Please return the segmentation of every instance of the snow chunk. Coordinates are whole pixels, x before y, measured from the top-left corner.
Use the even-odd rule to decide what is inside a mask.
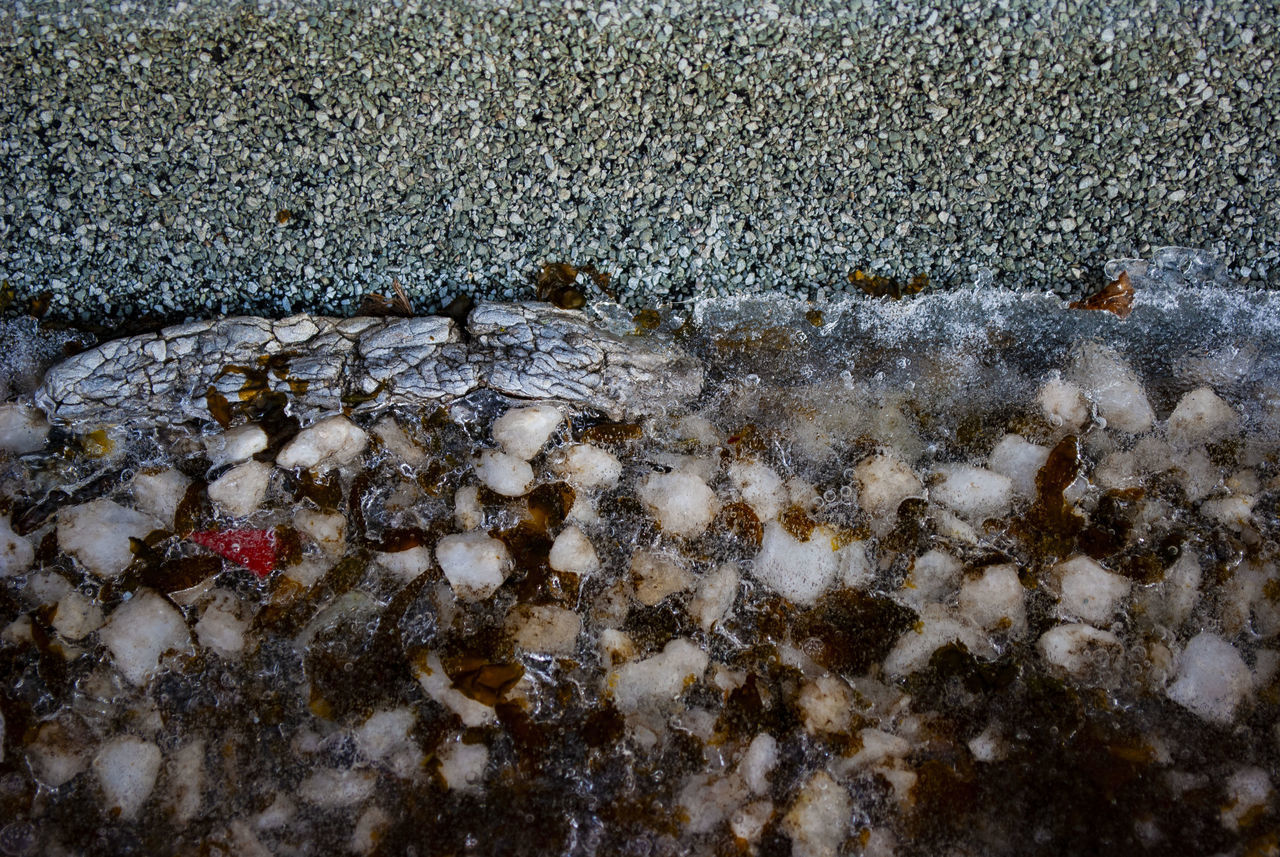
[[[1200,387],[1187,393],[1181,398],[1168,420],[1166,428],[1169,440],[1183,445],[1210,441],[1219,439],[1235,427],[1237,420],[1236,412],[1209,387]]]
[[[171,650],[189,651],[191,647],[189,632],[181,614],[164,598],[152,591],[143,589],[113,612],[98,635],[111,653],[118,669],[131,684],[143,685],[158,671],[162,655]]]
[[[0,514],[0,578],[26,573],[34,561],[34,548],[29,539],[13,532],[8,517]],[[69,546],[63,545],[63,550],[69,550]]]
[[[1202,632],[1190,640],[1178,659],[1176,679],[1166,692],[1169,698],[1204,719],[1224,724],[1231,723],[1237,705],[1241,702],[1252,685],[1252,677],[1239,652],[1229,643],[1210,632]]]
[[[130,484],[134,507],[154,517],[165,525],[170,527],[174,522],[177,510],[190,485],[190,479],[176,469],[170,468],[151,472],[141,472],[135,475]]]
[[[277,456],[276,463],[283,468],[314,468],[321,464],[340,465],[352,461],[362,453],[368,442],[367,434],[347,418],[339,415],[325,418],[300,432]]]
[[[581,630],[581,619],[574,611],[550,605],[539,606],[522,604],[514,607],[508,616],[507,623],[516,645],[529,651],[542,653],[570,655],[576,650],[577,639]]]
[[[1145,392],[1133,371],[1113,349],[1091,343],[1086,345],[1073,364],[1073,371],[1096,408],[1100,417],[1106,421],[1107,427],[1118,431],[1135,434],[1148,430],[1154,424],[1155,415]]]
[[[1056,377],[1046,382],[1039,392],[1037,399],[1043,413],[1052,425],[1071,430],[1079,429],[1091,415],[1083,390],[1075,384]]]
[[[793,857],[835,857],[846,837],[853,808],[852,802],[844,788],[823,771],[817,771],[801,790],[794,804],[782,821],[782,829],[791,839]]]
[[[493,423],[492,432],[494,440],[509,454],[526,461],[535,457],[564,419],[561,409],[551,405],[541,404],[528,407],[510,409]]]
[[[642,549],[635,552],[632,557],[630,568],[634,581],[636,597],[646,606],[653,606],[671,594],[686,590],[693,585],[695,578],[675,556],[655,551]]]
[[[529,489],[534,479],[533,471],[528,462],[518,457],[494,450],[484,450],[478,457],[475,464],[475,470],[478,478],[493,491],[503,496],[516,497],[524,495]]]
[[[460,791],[469,791],[477,789],[481,786],[484,778],[484,772],[490,756],[487,747],[482,744],[466,744],[460,737],[446,744],[439,752],[438,757],[440,766],[439,770],[448,789]]]
[[[694,538],[701,534],[712,521],[719,509],[719,503],[714,493],[699,477],[683,471],[668,473],[651,473],[638,486],[637,495],[655,517],[663,531],[679,536]]]
[[[619,460],[606,450],[587,444],[577,444],[564,450],[553,463],[553,469],[576,487],[586,489],[613,487],[618,481],[622,471],[622,466]]]
[[[549,553],[548,562],[553,570],[582,575],[587,575],[599,569],[600,562],[591,542],[585,534],[576,526],[569,526],[562,530],[553,543]]]
[[[995,656],[995,651],[989,642],[970,624],[952,616],[946,608],[940,605],[926,605],[921,609],[917,628],[906,631],[895,644],[884,662],[884,669],[891,677],[905,676],[925,667],[936,650],[948,644],[957,643],[963,645],[976,657],[989,659]]]
[[[208,486],[208,497],[228,514],[234,517],[246,517],[256,511],[261,505],[266,495],[272,470],[270,465],[257,461],[248,461],[229,470]]]
[[[752,566],[751,575],[772,590],[798,604],[811,605],[840,578],[847,578],[851,584],[864,576],[866,561],[862,543],[856,542],[837,548],[836,534],[824,526],[815,527],[808,541],[801,542],[776,523],[771,522],[764,527],[761,549]]]
[[[161,750],[153,743],[129,736],[123,736],[106,742],[93,760],[92,766],[102,789],[107,810],[119,809],[120,817],[126,820],[135,818],[153,791],[162,760]]]
[[[744,500],[762,521],[774,520],[787,504],[788,494],[785,484],[774,470],[761,462],[747,460],[734,462],[728,469],[728,474],[734,485]]]
[[[1056,571],[1060,576],[1060,589],[1059,612],[1065,615],[1073,616],[1095,625],[1104,625],[1110,623],[1119,604],[1130,592],[1131,584],[1125,577],[1108,571],[1087,556],[1079,555],[1058,565]]]
[[[620,711],[624,713],[633,713],[646,703],[658,703],[676,698],[690,684],[696,681],[707,668],[709,657],[695,643],[683,638],[676,638],[667,643],[662,652],[649,658],[623,664],[609,675],[607,685]]]
[[[1019,636],[1027,630],[1027,623],[1023,587],[1019,579],[1016,567],[1010,563],[987,567],[979,577],[965,581],[959,593],[959,613],[975,625],[991,630],[1007,631],[1014,636]]]
[[[41,450],[44,446],[50,427],[41,411],[22,404],[0,404],[0,450],[18,455],[22,455]]]
[[[942,477],[941,481],[930,486],[930,498],[948,507],[965,518],[978,521],[1004,513],[1008,509],[1013,491],[1011,478],[987,469],[963,465],[946,465],[935,471]]]
[[[707,574],[700,580],[695,596],[689,606],[690,614],[704,630],[710,632],[724,617],[732,607],[736,599],[740,576],[737,565],[729,561],[717,567],[714,571]]]
[[[480,532],[446,535],[439,540],[436,549],[436,558],[457,597],[463,600],[477,601],[490,597],[505,581],[511,569],[512,562],[506,546],[500,541]]]
[[[1050,453],[1047,447],[1031,443],[1018,434],[1007,434],[997,443],[988,460],[989,469],[1008,478],[1015,494],[1020,497],[1033,498],[1037,495],[1036,478],[1039,471],[1045,464]]]
[[[247,461],[258,453],[268,449],[268,437],[264,429],[259,425],[250,423],[232,428],[205,438],[205,447],[210,460],[215,467]]]
[[[141,539],[160,526],[155,520],[148,516],[105,499],[98,499],[78,506],[62,509],[58,515],[57,535],[59,547],[72,555],[94,574],[100,577],[113,577],[123,571],[133,560],[130,537]]]
[[[1115,658],[1121,653],[1122,647],[1120,640],[1111,632],[1097,629],[1087,624],[1069,623],[1056,626],[1041,636],[1037,644],[1040,653],[1044,660],[1076,676],[1108,669]]]
[[[234,593],[228,590],[218,589],[213,592],[209,603],[194,628],[200,643],[225,658],[236,658],[243,651],[245,643],[245,635],[250,623],[248,619],[242,619],[240,615],[239,603]]]
[[[67,639],[75,641],[79,640],[101,627],[103,620],[102,608],[95,602],[73,590],[65,594],[58,602],[50,624],[58,634]]]

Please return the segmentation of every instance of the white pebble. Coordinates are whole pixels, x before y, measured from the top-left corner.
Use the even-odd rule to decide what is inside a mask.
[[[719,564],[715,570],[704,575],[699,582],[695,595],[689,606],[690,615],[697,621],[704,631],[710,632],[728,613],[736,599],[740,576],[737,565],[730,562]]]
[[[769,789],[769,777],[778,762],[778,748],[776,739],[767,733],[760,733],[751,742],[738,764],[738,771],[752,792],[756,794],[765,794]]]
[[[320,465],[340,465],[352,461],[362,453],[369,441],[366,433],[344,416],[333,416],[321,420],[299,433],[277,456],[276,463],[283,468],[314,468]]]
[[[151,591],[143,589],[136,592],[133,597],[115,610],[99,633],[99,637],[112,655],[117,668],[131,684],[144,685],[158,671],[162,656],[171,651],[190,651],[190,636],[182,615],[164,598]]]
[[[849,729],[851,723],[854,699],[849,686],[837,676],[827,674],[805,682],[801,687],[797,700],[805,729],[811,733],[840,733]]]
[[[1238,421],[1234,409],[1207,387],[1201,387],[1184,394],[1167,421],[1166,429],[1170,440],[1183,445],[1218,440],[1233,429]]]
[[[200,643],[225,658],[236,658],[243,652],[245,644],[245,635],[249,626],[249,620],[241,617],[240,605],[234,593],[228,590],[218,589],[213,591],[208,605],[194,628]]]
[[[457,791],[471,791],[479,789],[483,782],[485,769],[489,759],[489,751],[483,743],[467,744],[458,738],[449,742],[438,751],[439,770],[447,788]]]
[[[467,696],[452,686],[452,681],[445,671],[439,656],[436,652],[431,652],[424,658],[417,659],[412,662],[414,677],[427,695],[459,716],[466,727],[476,727],[496,722],[496,715],[493,708]]]
[[[1074,362],[1074,369],[1083,388],[1109,429],[1134,434],[1146,431],[1154,424],[1155,414],[1137,377],[1125,362],[1112,349],[1089,343]]]
[[[385,416],[372,427],[372,432],[382,443],[387,450],[405,463],[413,467],[417,467],[424,463],[427,457],[425,451],[419,447],[393,417]]]
[[[105,804],[108,810],[118,809],[121,819],[131,820],[136,817],[153,791],[162,760],[161,750],[153,743],[129,736],[123,736],[106,742],[95,757],[92,766],[102,788]]]
[[[652,550],[642,549],[635,552],[632,557],[630,567],[637,599],[646,606],[656,605],[669,595],[691,588],[695,580],[693,574],[684,566],[683,562],[673,555]]]
[[[684,638],[676,638],[667,643],[662,652],[646,659],[624,663],[609,675],[607,685],[620,711],[624,713],[635,712],[647,703],[659,704],[673,700],[680,695],[687,686],[697,680],[706,670],[709,660],[708,655],[694,643]]]
[[[987,469],[963,465],[945,465],[936,471],[943,478],[930,486],[929,495],[931,499],[948,507],[960,515],[972,521],[979,521],[1002,514],[1008,509],[1014,489],[1010,478]]]
[[[160,526],[154,519],[140,512],[125,508],[109,500],[99,499],[75,507],[65,508],[58,513],[57,535],[59,547],[64,551],[71,554],[92,573],[100,577],[113,577],[123,571],[133,560],[130,538],[142,539]]]
[[[227,471],[208,486],[208,496],[219,508],[233,517],[246,517],[256,511],[261,505],[266,496],[269,485],[272,467],[266,463],[255,461],[248,461]]]
[[[446,535],[439,540],[436,549],[436,558],[456,596],[463,600],[473,601],[488,598],[504,583],[511,569],[512,562],[506,547],[502,542],[483,533],[470,533]]]
[[[926,603],[940,602],[949,598],[957,589],[961,581],[962,564],[955,557],[935,549],[927,552],[914,560],[903,587],[899,592],[900,600],[917,608]]]
[[[1046,382],[1039,392],[1037,399],[1042,411],[1051,424],[1070,430],[1075,430],[1081,427],[1090,416],[1089,406],[1080,387],[1073,383],[1055,377]]]
[[[566,448],[553,463],[553,468],[564,478],[576,487],[586,489],[613,487],[618,481],[622,471],[622,466],[619,460],[606,450],[587,444],[579,444]]]
[[[1024,600],[1025,592],[1019,579],[1016,566],[1009,564],[988,566],[980,576],[966,581],[960,589],[958,612],[974,624],[988,630],[1007,632],[1014,636],[1019,636],[1027,630],[1027,620]]]
[[[347,521],[344,515],[337,513],[328,513],[300,507],[293,517],[293,525],[301,532],[308,536],[327,553],[340,556],[345,550]]]
[[[550,437],[563,421],[564,417],[559,408],[546,404],[510,409],[493,423],[492,430],[494,441],[500,445],[506,453],[527,461],[537,455]]]
[[[67,639],[75,641],[80,640],[103,625],[103,616],[101,608],[98,604],[73,590],[65,594],[58,602],[50,624],[58,634]]]
[[[1101,626],[1111,623],[1120,602],[1130,593],[1131,583],[1127,578],[1108,571],[1087,556],[1079,555],[1058,565],[1055,571],[1060,577],[1059,613],[1063,615],[1075,617],[1094,625]]]
[[[743,499],[763,522],[775,519],[787,504],[788,494],[786,487],[782,480],[772,468],[758,461],[747,460],[734,462],[728,469],[728,475]]]
[[[12,404],[0,404],[0,451],[6,451],[18,455],[40,451],[44,446],[50,427],[43,414],[38,410],[25,405]]]
[[[1210,632],[1201,632],[1190,640],[1178,658],[1176,678],[1166,691],[1169,698],[1204,719],[1224,724],[1231,723],[1237,707],[1252,686],[1252,677],[1247,666],[1234,646]]]
[[[774,811],[773,803],[767,799],[755,801],[741,807],[732,813],[729,820],[730,830],[736,838],[748,843],[754,843],[761,835],[765,827],[772,816]]]
[[[314,771],[297,786],[297,794],[303,801],[323,809],[334,809],[353,806],[362,803],[371,797],[377,784],[376,775],[371,770],[360,768],[339,769],[324,768]]]
[[[199,813],[202,804],[205,779],[205,740],[197,738],[188,742],[171,755],[166,766],[165,777],[169,792],[166,802],[174,820],[180,826],[187,823]]]
[[[250,423],[232,428],[205,438],[205,448],[212,464],[216,466],[244,462],[268,448],[268,437],[264,429],[259,425]]]
[[[963,644],[975,657],[989,659],[995,656],[995,651],[990,642],[969,623],[955,617],[942,605],[931,604],[923,606],[919,614],[917,626],[907,631],[900,637],[886,658],[883,666],[886,673],[894,677],[907,675],[926,667],[935,650],[952,643]]]
[[[507,625],[516,644],[527,651],[550,654],[571,655],[576,651],[578,637],[581,631],[581,619],[574,611],[550,605],[516,605],[508,616]]]
[[[924,496],[923,485],[912,470],[892,452],[886,450],[869,457],[856,466],[854,475],[860,487],[859,502],[862,507],[876,516],[894,519],[899,505],[908,498]]]
[[[853,803],[845,789],[824,771],[817,771],[801,790],[793,806],[783,819],[781,827],[791,840],[791,857],[835,857],[846,837],[853,810]]]
[[[1200,511],[1202,515],[1237,530],[1242,530],[1249,526],[1252,516],[1253,507],[1257,499],[1249,495],[1235,495],[1207,500],[1201,504]]]
[[[169,468],[148,472],[141,472],[135,475],[130,484],[134,507],[152,516],[167,526],[173,525],[178,508],[190,485],[190,479],[176,469]]]
[[[989,469],[1009,478],[1014,492],[1020,497],[1033,498],[1037,496],[1036,476],[1047,460],[1050,450],[1046,447],[1031,443],[1018,434],[1007,434],[997,443],[988,460]]]
[[[369,854],[373,852],[393,822],[392,818],[385,810],[373,804],[364,810],[357,821],[348,844],[349,850],[356,854]]]
[[[63,714],[54,719],[42,723],[37,730],[35,740],[26,746],[26,757],[33,775],[40,784],[51,789],[56,789],[69,782],[88,767],[91,737],[80,718],[68,714]]]
[[[860,541],[838,548],[834,532],[824,526],[815,527],[808,541],[801,542],[775,522],[764,526],[761,548],[751,567],[752,576],[773,591],[798,604],[811,605],[839,579],[847,578],[850,584],[864,577],[867,570],[864,550]]]
[[[424,755],[413,739],[412,731],[416,722],[416,714],[411,708],[406,707],[375,712],[353,734],[358,750],[369,760],[383,765],[398,777],[411,778],[421,770]]]
[[[0,515],[0,578],[23,574],[30,568],[34,560],[34,548],[29,539],[13,532],[7,515]]]
[[[534,479],[533,471],[528,462],[518,457],[494,450],[487,450],[480,453],[475,464],[476,475],[488,488],[503,496],[516,497],[524,495],[529,489]]]
[[[655,517],[664,532],[683,537],[695,537],[705,531],[719,510],[719,503],[715,495],[702,479],[684,471],[676,471],[669,473],[650,473],[638,486],[637,495]]]
[[[1116,657],[1120,654],[1122,647],[1119,639],[1110,632],[1079,623],[1069,623],[1056,626],[1041,636],[1037,644],[1038,650],[1045,661],[1058,667],[1073,675],[1082,676],[1092,672],[1108,669]]]
[[[853,769],[874,767],[906,756],[910,751],[911,745],[905,738],[879,729],[865,728],[859,731],[858,736],[861,745],[855,754],[849,758],[849,767]]]
[[[599,569],[600,561],[590,540],[578,527],[570,525],[564,528],[556,538],[549,552],[548,562],[553,570],[581,575],[591,574]]]
[[[430,569],[432,565],[430,550],[425,546],[420,545],[401,551],[376,553],[375,558],[378,564],[393,574],[402,581],[407,583],[412,581]]]
[[[1270,778],[1264,769],[1250,766],[1240,768],[1226,780],[1224,791],[1228,801],[1220,812],[1221,823],[1229,830],[1237,830],[1244,826],[1246,818],[1268,808],[1272,800],[1274,792]]]
[[[458,527],[464,530],[473,530],[479,528],[482,524],[484,515],[483,508],[479,498],[479,486],[473,485],[468,485],[456,490],[454,502],[455,506],[454,515]]]

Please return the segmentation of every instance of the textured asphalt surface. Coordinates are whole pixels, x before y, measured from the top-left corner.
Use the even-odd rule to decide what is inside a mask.
[[[53,292],[52,316],[107,322],[151,314],[201,316],[229,313],[351,312],[367,292],[390,293],[398,280],[419,310],[432,310],[459,294],[525,298],[542,263],[564,261],[609,272],[616,296],[635,308],[704,295],[778,291],[821,299],[849,290],[854,269],[904,279],[923,273],[937,289],[981,282],[1077,295],[1097,286],[1103,262],[1173,244],[1208,249],[1253,286],[1280,286],[1280,41],[1273,3],[955,2],[932,7],[883,3],[473,3],[133,3],[5,3],[0,11],[0,272],[21,305],[34,294]]]

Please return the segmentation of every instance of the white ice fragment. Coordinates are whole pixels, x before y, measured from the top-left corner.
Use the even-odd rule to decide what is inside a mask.
[[[637,599],[646,606],[655,605],[671,594],[691,588],[695,580],[694,576],[675,555],[642,548],[633,554],[630,567]]]
[[[875,516],[893,519],[901,502],[908,498],[925,496],[922,484],[913,471],[893,451],[883,450],[863,460],[855,469],[854,474],[860,488],[859,499],[860,505]]]
[[[154,517],[166,526],[172,526],[177,510],[187,491],[191,480],[173,467],[159,470],[138,472],[130,483],[135,508]]]
[[[189,651],[191,647],[190,635],[182,616],[169,602],[153,591],[140,588],[133,597],[115,610],[99,633],[99,637],[112,655],[117,668],[129,682],[135,685],[145,684],[158,670],[162,656],[169,651]]]
[[[1115,351],[1107,347],[1089,343],[1082,350],[1073,365],[1075,376],[1096,408],[1098,413],[1110,429],[1135,434],[1148,430],[1154,423],[1155,415],[1146,394],[1134,372]]]
[[[778,748],[776,739],[767,733],[760,733],[752,741],[744,753],[738,764],[738,772],[754,794],[767,794],[769,787],[769,777],[778,762]]]
[[[847,564],[858,565],[859,557],[865,563],[865,555],[860,542],[837,549],[838,541],[826,526],[815,527],[808,541],[802,542],[793,536],[777,523],[772,522],[765,525],[760,549],[751,568],[752,576],[770,589],[798,604],[812,605],[819,596],[833,585]],[[850,569],[850,578],[858,577],[858,567]]]
[[[34,560],[34,548],[29,539],[13,532],[7,515],[0,514],[0,578],[23,574],[30,568]],[[63,550],[70,550],[64,544]]]
[[[364,768],[321,768],[313,771],[297,786],[297,794],[303,801],[323,809],[334,809],[353,806],[363,802],[372,796],[377,782],[374,772]]]
[[[669,473],[651,473],[641,481],[637,489],[637,495],[655,517],[663,531],[678,536],[693,538],[701,534],[712,521],[719,509],[719,503],[715,495],[702,479],[684,471],[676,471]]]
[[[1008,508],[1013,494],[1013,485],[1009,477],[983,468],[964,465],[944,465],[935,471],[942,479],[931,485],[929,493],[930,499],[941,503],[967,519],[977,521],[1003,514]]]
[[[578,444],[566,448],[553,462],[553,467],[559,474],[576,487],[584,489],[609,488],[616,484],[622,472],[622,466],[619,460],[606,450],[587,444]]]
[[[913,561],[910,572],[899,595],[902,601],[917,608],[926,603],[941,602],[950,597],[960,584],[962,565],[956,558],[935,548],[918,557]]]
[[[528,651],[549,654],[571,655],[576,651],[577,640],[581,630],[581,619],[574,611],[550,605],[516,605],[507,617],[507,626],[516,645]]]
[[[199,813],[202,804],[205,778],[205,740],[197,738],[188,742],[173,753],[167,761],[165,779],[169,789],[166,799],[173,821],[180,826],[185,825]]]
[[[460,737],[450,741],[438,752],[439,770],[447,788],[457,791],[473,791],[479,789],[483,782],[485,769],[489,759],[488,748],[482,743],[466,744]]]
[[[1122,649],[1120,641],[1113,633],[1080,623],[1069,623],[1056,626],[1041,636],[1036,644],[1043,659],[1073,675],[1080,676],[1109,668]]]
[[[667,643],[662,652],[643,660],[624,663],[609,674],[606,685],[612,695],[619,710],[625,714],[635,712],[647,703],[660,703],[675,699],[690,684],[696,681],[706,670],[709,660],[708,655],[692,641],[682,638],[676,638]]]
[[[1049,448],[1029,442],[1018,434],[1006,434],[996,445],[988,460],[988,469],[1008,477],[1016,495],[1026,498],[1033,498],[1037,495],[1036,478],[1039,471],[1045,464],[1050,453]]]
[[[1178,658],[1176,679],[1166,692],[1169,698],[1206,720],[1227,724],[1232,721],[1236,708],[1252,686],[1252,677],[1239,652],[1231,644],[1210,632],[1201,632],[1191,639]]]
[[[224,658],[238,658],[245,646],[245,635],[249,626],[249,618],[241,618],[239,601],[231,590],[217,589],[213,591],[208,605],[194,628],[200,643]]]
[[[990,642],[969,623],[953,616],[941,605],[930,604],[923,607],[920,612],[917,627],[906,631],[897,641],[884,662],[884,669],[891,677],[905,676],[925,667],[936,650],[948,644],[957,643],[966,647],[970,653],[979,658],[988,659],[994,657],[995,651]]]
[[[437,653],[431,652],[423,658],[416,659],[412,665],[414,676],[427,695],[459,716],[466,727],[476,727],[492,723],[497,719],[493,708],[467,696],[452,686],[452,681],[448,676]]]
[[[492,430],[494,441],[500,445],[506,453],[526,461],[537,455],[555,430],[563,421],[564,417],[560,409],[552,405],[540,404],[527,407],[510,409],[493,423]]]
[[[445,535],[439,541],[436,548],[436,558],[457,597],[463,600],[474,601],[490,597],[505,581],[511,569],[511,558],[504,543],[481,532]]]
[[[271,476],[272,467],[264,462],[248,461],[227,471],[208,486],[208,497],[219,507],[228,514],[234,517],[245,517],[256,511],[265,499]]]
[[[958,612],[972,623],[988,630],[1007,632],[1014,636],[1020,636],[1028,629],[1024,599],[1025,593],[1015,566],[1010,564],[988,566],[980,576],[968,580],[962,585],[959,596]]]
[[[850,727],[853,709],[853,695],[848,685],[838,677],[829,673],[805,682],[801,687],[797,701],[805,728],[811,733],[842,733]]]
[[[1090,416],[1089,407],[1081,388],[1075,384],[1054,376],[1044,384],[1037,397],[1041,410],[1052,425],[1071,430],[1079,429]]]
[[[134,559],[130,538],[142,539],[160,526],[154,519],[140,512],[125,508],[109,500],[99,499],[81,505],[62,509],[58,515],[57,535],[59,547],[64,551],[71,554],[92,573],[100,577],[113,577],[123,571]]]
[[[394,418],[388,415],[379,420],[372,428],[372,433],[383,445],[388,451],[412,467],[417,467],[424,463],[427,457],[425,451],[416,444]]]
[[[1264,769],[1250,766],[1240,768],[1227,779],[1224,790],[1228,801],[1220,813],[1221,822],[1228,830],[1237,830],[1247,825],[1246,818],[1266,809],[1272,800],[1274,791],[1270,778]]]
[[[206,437],[204,442],[209,459],[214,466],[240,463],[248,460],[258,453],[268,449],[268,437],[264,429],[257,424],[249,423]]]
[[[59,599],[50,624],[58,634],[69,640],[78,641],[99,628],[103,622],[103,616],[101,608],[96,602],[87,598],[75,590],[68,592]]]
[[[24,404],[0,404],[0,450],[18,455],[22,455],[41,450],[45,443],[50,427],[43,414],[37,409],[25,405]]]
[[[293,515],[293,524],[299,531],[308,536],[327,553],[340,557],[346,549],[346,532],[347,522],[345,516],[339,513],[329,513],[306,508],[299,508]]]
[[[766,464],[753,460],[739,460],[729,466],[728,475],[743,499],[762,521],[770,521],[776,518],[781,510],[787,505],[788,493],[785,484],[775,471]]]
[[[1233,429],[1237,422],[1236,412],[1209,387],[1199,387],[1185,394],[1179,401],[1167,422],[1166,429],[1170,441],[1182,445],[1218,440]]]
[[[524,495],[529,489],[534,479],[533,471],[528,462],[518,457],[494,450],[485,450],[476,458],[475,469],[477,476],[488,488],[503,496],[516,497]]]
[[[1055,571],[1060,577],[1059,614],[1075,617],[1098,627],[1111,622],[1120,603],[1130,593],[1131,583],[1127,578],[1109,571],[1087,556],[1079,555],[1057,565]]]
[[[578,527],[570,525],[564,528],[555,539],[549,553],[548,562],[551,568],[558,571],[582,575],[591,574],[600,568],[600,562],[592,544],[588,537]]]
[[[300,432],[277,456],[276,463],[282,468],[314,468],[320,465],[340,465],[352,461],[362,453],[369,441],[366,433],[344,416],[332,416],[323,419]]]
[[[699,582],[695,595],[689,606],[690,615],[697,621],[704,631],[710,632],[726,615],[733,606],[741,578],[736,563],[727,562],[719,565],[715,570],[704,575]]]
[[[790,810],[782,820],[782,829],[791,839],[793,857],[835,857],[846,837],[853,809],[852,801],[843,787],[824,771],[817,771],[801,790]]]
[[[480,527],[484,517],[483,507],[479,498],[479,486],[473,485],[468,485],[458,489],[455,494],[454,505],[454,517],[457,524],[462,530],[474,530]]]
[[[406,583],[412,581],[432,567],[430,551],[425,545],[419,545],[402,551],[376,553],[375,558],[378,564]]]
[[[161,751],[155,744],[130,736],[122,736],[104,743],[92,762],[94,772],[102,788],[105,805],[108,811],[118,809],[120,818],[127,820],[135,818],[149,797],[155,785],[162,759]]]

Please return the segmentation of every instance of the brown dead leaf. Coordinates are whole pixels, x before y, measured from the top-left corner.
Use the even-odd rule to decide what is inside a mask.
[[[1122,271],[1117,279],[1109,283],[1100,291],[1084,300],[1071,302],[1068,307],[1075,309],[1094,310],[1102,310],[1111,312],[1121,319],[1125,318],[1131,313],[1134,294],[1134,289],[1126,272]]]

